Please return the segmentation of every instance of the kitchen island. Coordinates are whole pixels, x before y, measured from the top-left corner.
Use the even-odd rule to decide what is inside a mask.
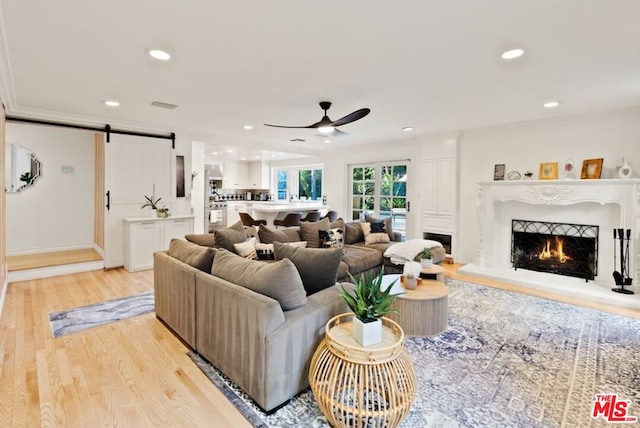
[[[255,219],[262,219],[266,220],[268,226],[273,226],[274,219],[283,217],[287,215],[285,214],[299,212],[304,217],[305,213],[312,211],[321,211],[323,215],[328,211],[330,207],[319,202],[285,202],[274,201],[270,202],[249,202],[248,207],[249,214]]]

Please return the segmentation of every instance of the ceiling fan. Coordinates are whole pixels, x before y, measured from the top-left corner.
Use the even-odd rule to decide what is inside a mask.
[[[282,128],[312,128],[317,129],[320,133],[328,135],[348,135],[348,134],[337,129],[338,126],[341,126],[361,119],[370,113],[370,108],[363,108],[355,111],[333,122],[327,115],[327,110],[331,107],[332,103],[327,101],[323,101],[318,104],[324,111],[324,115],[320,121],[307,126],[289,126],[266,124],[264,125],[266,126]]]

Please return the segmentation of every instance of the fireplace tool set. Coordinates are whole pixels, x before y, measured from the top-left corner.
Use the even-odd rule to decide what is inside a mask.
[[[614,244],[616,240],[619,241],[620,256],[620,271],[614,271],[613,276],[616,284],[620,288],[612,288],[612,291],[625,294],[635,294],[632,290],[625,289],[624,285],[632,285],[632,278],[629,277],[629,247],[631,235],[631,230],[619,228],[617,229],[613,229]],[[616,245],[614,245],[614,269],[617,263],[616,256]]]

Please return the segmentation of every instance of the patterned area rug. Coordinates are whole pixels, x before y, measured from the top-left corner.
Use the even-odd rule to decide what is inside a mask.
[[[53,337],[58,337],[67,334],[79,331],[151,312],[155,309],[153,292],[147,292],[138,295],[125,297],[63,311],[56,312],[49,314],[49,319]]]
[[[447,281],[451,291],[449,298],[449,328],[439,336],[422,338],[406,338],[405,345],[413,359],[418,379],[418,395],[410,412],[400,426],[413,428],[438,427],[591,427],[609,426],[602,416],[595,419],[591,417],[595,394],[617,394],[618,400],[629,400],[627,415],[640,418],[640,321],[546,300],[458,281]],[[214,367],[192,352],[191,358],[255,427],[321,427],[329,426],[318,408],[309,389],[296,396],[286,405],[271,415],[264,414],[249,397]]]

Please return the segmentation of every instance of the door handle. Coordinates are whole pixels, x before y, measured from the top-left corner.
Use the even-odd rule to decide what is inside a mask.
[[[406,206],[407,212],[410,212],[410,201],[407,201]]]
[[[106,193],[107,202],[106,205],[107,210],[110,210],[110,192],[109,189]]]

